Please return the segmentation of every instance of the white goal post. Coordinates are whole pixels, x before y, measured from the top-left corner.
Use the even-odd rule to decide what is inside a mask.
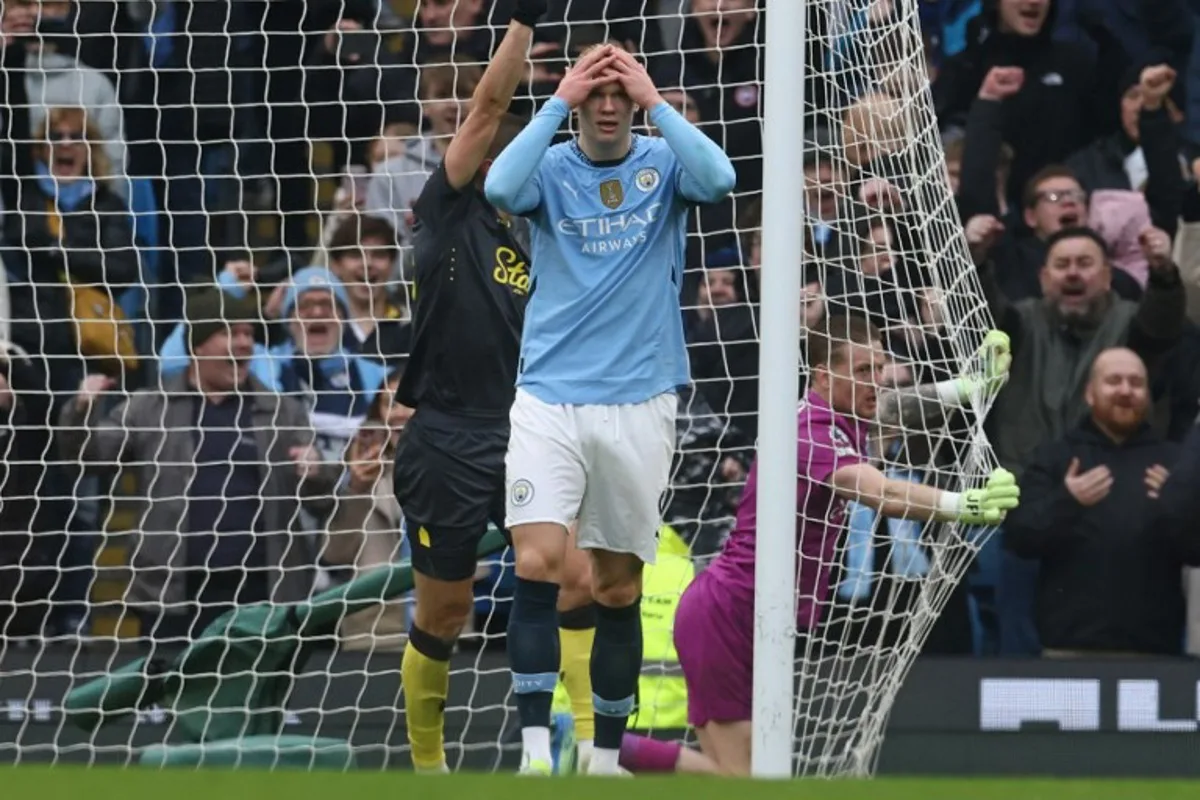
[[[4,3],[0,124],[0,708],[0,762],[137,766],[175,757],[163,748],[256,735],[261,748],[242,764],[408,769],[400,654],[412,613],[407,539],[385,467],[374,478],[355,455],[387,447],[405,417],[390,401],[411,335],[413,207],[506,27],[509,0],[204,0],[148,2],[30,0]],[[885,334],[895,386],[952,378],[971,363],[992,322],[961,233],[929,92],[916,0],[552,0],[512,110],[528,118],[581,48],[610,39],[637,52],[665,97],[730,153],[740,181],[731,201],[693,212],[682,293],[693,381],[681,394],[677,450],[661,546],[688,579],[711,562],[734,526],[740,492],[756,455],[760,470],[755,603],[753,774],[764,777],[872,775],[903,677],[990,532],[951,524],[896,528],[855,510],[821,562],[831,588],[812,597],[797,592],[797,520],[797,407],[807,383],[805,329],[834,313],[867,315]],[[512,583],[511,557],[491,536],[481,552],[472,625],[453,657],[445,743],[451,769],[510,770],[521,749],[503,639]],[[991,398],[965,398],[966,412],[899,417],[871,446],[888,474],[959,490],[977,485],[995,464],[981,424]],[[238,320],[252,383],[230,388],[234,411],[198,401],[186,374],[211,338]],[[179,659],[220,605],[238,620],[188,661]],[[638,730],[694,742],[677,708]],[[817,626],[797,632],[798,603],[819,607]],[[671,671],[671,646],[663,646],[647,668]]]
[[[804,185],[793,177],[804,173],[803,147],[806,115],[805,86],[807,56],[804,48],[789,45],[806,40],[808,4],[774,0],[765,8],[771,22],[766,35],[765,112],[763,129],[764,163],[762,238],[763,255],[759,397],[759,429],[779,433],[760,437],[757,448],[759,489],[755,601],[752,772],[756,777],[790,777],[792,773],[795,694],[793,680],[795,656],[796,561],[792,558],[762,557],[768,553],[788,553],[795,550],[797,440],[793,434],[798,405],[801,323],[796,300],[803,292],[803,281],[794,256],[804,252],[804,226],[794,222],[804,218]]]

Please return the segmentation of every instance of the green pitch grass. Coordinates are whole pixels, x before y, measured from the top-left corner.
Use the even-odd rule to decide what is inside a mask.
[[[191,771],[149,771],[132,769],[61,767],[0,768],[0,794],[5,797],[80,800],[354,800],[612,800],[618,794],[622,800],[846,800],[1169,800],[1200,797],[1200,782],[1121,781],[1117,780],[1071,781],[980,779],[882,779],[874,781],[798,782],[760,782],[674,777],[599,780],[579,778],[519,778],[507,775],[462,774],[429,778],[405,772],[338,773]]]

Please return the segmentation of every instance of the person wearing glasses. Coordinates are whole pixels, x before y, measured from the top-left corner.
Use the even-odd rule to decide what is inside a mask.
[[[1007,298],[1013,302],[1043,296],[1041,271],[1047,257],[1047,243],[1051,237],[1065,229],[1090,225],[1089,196],[1074,171],[1063,165],[1050,165],[1037,172],[1028,182],[1022,195],[1020,218],[1025,230],[1013,230],[1011,224],[1005,226],[995,214],[977,214],[966,222],[969,229],[973,222],[977,227],[984,224],[996,234],[989,239],[987,260],[994,265],[994,278]],[[1123,270],[1114,269],[1111,276],[1112,290],[1122,299],[1137,301],[1144,291],[1135,278]]]
[[[1146,290],[1137,303],[1120,298],[1114,290],[1116,274],[1106,241],[1093,229],[1075,225],[1061,228],[1048,237],[1040,271],[1041,295],[1018,300],[1007,296],[1001,285],[1002,266],[993,257],[997,240],[1006,234],[996,218],[980,214],[967,222],[965,233],[995,324],[1011,338],[1013,362],[1008,385],[998,396],[988,418],[988,433],[1000,464],[1020,477],[1038,447],[1071,431],[1086,414],[1085,392],[1090,366],[1101,350],[1125,346],[1152,366],[1179,341],[1185,325],[1185,289],[1173,259],[1171,235],[1150,225],[1141,230],[1138,242],[1149,272]],[[1000,653],[1006,656],[1036,655],[1042,650],[1032,623],[1036,564],[1004,554],[997,586]],[[1070,198],[1060,196],[1053,202],[1045,194],[1072,191],[1069,187],[1054,187],[1035,197],[1034,214],[1049,206],[1082,205]],[[1159,372],[1151,366],[1150,381]]]

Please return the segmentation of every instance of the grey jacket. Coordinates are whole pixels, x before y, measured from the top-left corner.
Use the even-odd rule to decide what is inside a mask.
[[[992,313],[999,328],[1010,335],[1014,352],[1009,381],[997,399],[988,421],[989,432],[999,463],[1019,476],[1033,452],[1041,443],[1060,437],[1080,422],[1087,408],[1083,395],[1093,360],[1104,349],[1120,346],[1130,347],[1142,357],[1153,375],[1156,359],[1171,347],[1181,335],[1185,318],[1185,292],[1179,279],[1152,278],[1139,304],[1111,296],[1111,304],[1103,319],[1091,330],[1069,330],[1057,321],[1055,313],[1041,298],[1030,298],[1012,304],[1003,296],[990,265],[980,270],[980,279]]]
[[[188,488],[194,474],[196,401],[183,375],[164,380],[162,387],[136,392],[105,416],[94,406],[85,414],[69,401],[62,410],[57,438],[62,457],[96,468],[114,468],[121,462],[137,470],[144,504],[131,548],[130,563],[133,573],[127,603],[143,606],[173,606],[185,601],[186,586],[179,569],[184,568],[187,550],[182,535],[186,530]],[[311,444],[313,435],[306,411],[300,401],[273,393],[252,378],[248,388],[254,395],[253,421],[259,454],[267,454],[260,468],[265,471],[262,517],[270,576],[270,598],[282,604],[303,599],[309,595],[315,562],[315,548],[305,536],[293,535],[301,503],[322,517],[330,510],[341,465],[328,464],[302,482],[288,451]]]

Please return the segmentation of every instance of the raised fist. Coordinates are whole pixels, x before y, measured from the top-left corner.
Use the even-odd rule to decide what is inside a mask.
[[[995,217],[990,215],[977,215],[969,219],[965,227],[965,235],[972,258],[977,265],[983,263],[987,258],[992,248],[1005,230],[1003,223]]]
[[[289,447],[288,454],[295,466],[297,476],[302,481],[315,476],[322,466],[322,460],[320,452],[312,445]]]
[[[246,286],[253,286],[256,273],[256,268],[254,264],[251,260],[243,258],[235,258],[226,262],[223,271],[231,276],[239,284]]]
[[[517,0],[511,19],[528,27],[533,28],[541,17],[547,12],[548,0]]]
[[[1161,270],[1172,266],[1172,241],[1169,234],[1155,227],[1147,227],[1139,235],[1138,239],[1141,250],[1151,270]]]
[[[1143,108],[1153,110],[1160,108],[1164,100],[1174,86],[1176,75],[1175,70],[1169,66],[1164,64],[1145,67],[1140,74],[1140,86]]]
[[[980,99],[999,102],[1007,99],[1018,93],[1023,86],[1024,72],[1022,68],[1016,67],[993,67],[988,72],[980,88],[978,95]]]

